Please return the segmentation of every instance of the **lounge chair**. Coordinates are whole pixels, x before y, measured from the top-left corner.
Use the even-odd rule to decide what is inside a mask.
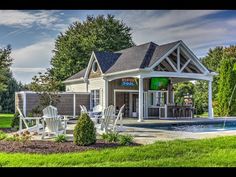
[[[25,116],[21,111],[18,106],[17,108],[16,106],[18,113],[19,111],[19,132],[26,131],[32,132],[36,132],[38,133],[41,131],[39,130],[43,128],[43,126],[40,122],[40,119],[41,121],[42,117],[25,117]],[[31,121],[31,123],[33,119],[34,120],[36,121],[36,125],[30,126],[28,122]],[[22,124],[23,122],[26,128],[24,130],[23,128],[23,124]]]
[[[80,105],[81,111],[81,113],[88,113],[87,109],[84,105]]]
[[[81,113],[82,114],[83,113],[87,113],[87,110],[85,106],[84,105],[80,105]]]
[[[116,117],[116,118],[113,125],[112,126],[112,131],[114,132],[121,131],[125,130],[123,128],[123,122],[122,124],[123,116],[123,112],[125,105],[125,103],[120,109],[117,116]],[[118,120],[119,122],[119,126],[117,126]]]
[[[102,116],[103,108],[101,105],[98,105],[94,107],[92,111],[88,112],[88,114],[92,120],[93,120],[95,124],[98,123],[99,118]]]
[[[102,112],[103,107],[100,105],[98,105],[94,107],[92,112],[95,113]]]
[[[63,116],[63,120],[61,116],[58,115],[58,113],[57,108],[51,105],[43,109],[43,117],[46,124],[45,128],[42,130],[44,130],[42,135],[42,139],[44,138],[46,133],[51,134],[57,135],[62,134],[66,134],[67,122],[69,120],[64,117]],[[44,126],[44,121],[43,124]]]
[[[115,109],[113,105],[110,105],[110,106],[104,109],[103,114],[101,120],[101,124],[97,124],[96,127],[99,134],[102,133],[107,133],[111,130],[110,129],[109,125],[113,124],[115,116]]]

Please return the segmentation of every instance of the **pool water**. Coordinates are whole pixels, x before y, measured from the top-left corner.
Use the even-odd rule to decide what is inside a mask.
[[[194,132],[210,132],[221,131],[225,131],[236,130],[236,122],[232,122],[234,123],[227,123],[226,122],[225,127],[223,123],[211,124],[207,124],[189,125],[181,125],[163,126],[155,127],[155,129],[165,130],[176,131]]]

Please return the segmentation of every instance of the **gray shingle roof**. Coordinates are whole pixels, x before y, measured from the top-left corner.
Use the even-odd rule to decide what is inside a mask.
[[[110,68],[106,73],[109,73],[121,71],[135,69],[149,67],[157,61],[167,52],[172,48],[178,43],[181,41],[175,41],[177,42],[173,42],[166,44],[162,45],[158,45],[152,42],[147,43],[137,46],[136,46],[126,49],[116,52],[117,53],[121,53],[121,54],[117,61]]]
[[[145,57],[146,53],[149,48],[150,43],[145,43],[147,44],[141,44],[143,45],[136,46],[126,49],[116,52],[114,53],[119,53],[121,54],[117,61],[108,69],[106,73],[110,73],[127,70],[135,69],[140,68],[141,65]]]
[[[156,48],[154,52],[153,53],[152,57],[148,66],[150,67],[152,65],[156,62],[171,49],[181,41],[174,41],[176,42],[172,42],[167,44],[161,45],[157,47]]]
[[[120,53],[106,52],[105,52],[98,51],[94,52],[99,64],[99,66],[100,66],[103,73],[107,73],[106,72],[117,60],[121,54]]]
[[[103,73],[111,73],[115,72],[142,68],[149,67],[155,63],[157,61],[172,48],[181,41],[176,41],[166,44],[162,45],[158,45],[152,42],[147,43],[122,50],[115,52],[104,52],[98,51],[94,52],[95,55],[97,59]],[[78,79],[79,78],[84,76],[85,75],[86,67],[85,69],[67,79],[68,80]]]
[[[67,79],[65,80],[67,81],[77,79],[84,77],[87,67],[86,68],[73,75]]]

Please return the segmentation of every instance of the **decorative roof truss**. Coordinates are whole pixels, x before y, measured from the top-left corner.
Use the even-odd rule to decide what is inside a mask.
[[[200,65],[200,61],[197,61],[196,58],[192,57],[188,52],[183,46],[180,45],[175,49],[168,55],[161,59],[160,60],[157,65],[153,68],[155,72],[156,71],[174,72],[181,73],[195,73],[202,74],[205,72],[206,68],[204,68]]]

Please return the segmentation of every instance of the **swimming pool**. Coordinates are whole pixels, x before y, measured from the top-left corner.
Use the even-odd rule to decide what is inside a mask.
[[[176,131],[191,132],[214,132],[227,131],[231,131],[235,130],[236,132],[236,120],[227,120],[224,126],[224,120],[216,121],[215,120],[213,121],[206,122],[202,121],[191,122],[173,123],[147,123],[149,124],[142,123],[128,124],[127,126],[131,127],[142,128],[160,130]]]
[[[194,132],[207,132],[224,131],[229,131],[236,130],[236,122],[226,122],[224,127],[224,123],[205,124],[187,125],[176,125],[158,126],[152,128],[156,129],[165,130],[173,131],[177,131]]]

